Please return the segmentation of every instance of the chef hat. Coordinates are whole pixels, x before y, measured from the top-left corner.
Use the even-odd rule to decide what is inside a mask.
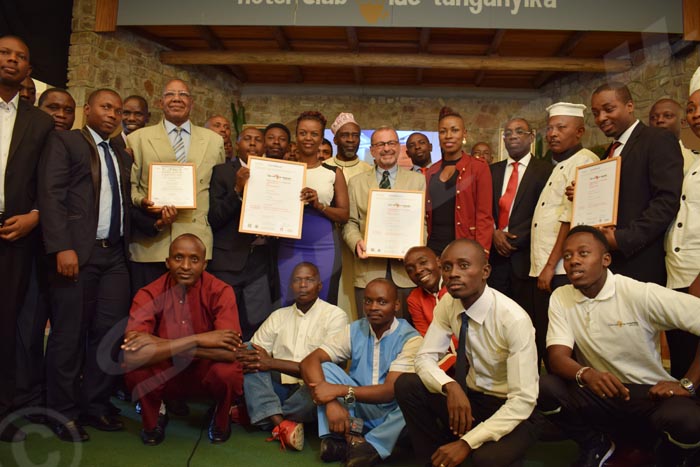
[[[559,102],[549,106],[546,110],[550,117],[557,116],[563,116],[584,117],[584,111],[586,108],[586,106],[582,104],[576,104],[564,102]]]

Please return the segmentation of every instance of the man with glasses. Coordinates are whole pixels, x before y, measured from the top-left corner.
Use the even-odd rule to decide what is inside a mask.
[[[207,260],[211,259],[213,248],[213,236],[207,220],[209,205],[209,186],[213,167],[224,162],[225,156],[223,139],[212,131],[192,124],[189,119],[193,101],[189,87],[183,80],[173,79],[166,84],[162,96],[163,121],[159,123],[132,133],[128,135],[128,146],[133,149],[134,159],[131,181],[132,187],[132,200],[135,206],[152,216],[154,221],[153,232],[135,232],[130,247],[132,266],[132,287],[134,292],[153,281],[166,272],[164,260],[168,255],[170,245],[175,238],[184,233],[191,233],[200,238],[206,247]],[[196,209],[180,209],[174,222],[161,228],[155,225],[155,221],[166,207],[154,205],[149,198],[149,165],[155,163],[194,163],[196,167]]]
[[[421,174],[398,167],[398,159],[400,151],[400,145],[396,131],[388,127],[379,127],[371,136],[371,153],[375,160],[375,170],[363,172],[350,179],[348,187],[350,202],[349,219],[343,229],[343,238],[348,246],[354,253],[354,283],[358,317],[364,317],[362,306],[365,285],[375,278],[385,278],[393,281],[398,288],[401,301],[401,317],[407,318],[406,298],[414,287],[400,260],[371,257],[367,255],[364,239],[367,219],[369,193],[372,188],[425,191],[425,179]]]
[[[488,282],[490,286],[513,299],[532,316],[534,279],[529,278],[530,264],[530,244],[532,219],[539,196],[552,170],[552,165],[544,160],[536,159],[530,151],[534,136],[529,123],[521,118],[513,118],[506,124],[503,136],[508,158],[490,166],[493,186],[493,216],[496,224],[489,259],[492,269]]]

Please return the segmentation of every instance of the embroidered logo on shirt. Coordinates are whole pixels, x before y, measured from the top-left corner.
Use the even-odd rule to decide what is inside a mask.
[[[617,322],[608,324],[608,327],[616,327],[620,328],[628,326],[638,327],[639,323],[635,321],[631,322],[623,322],[618,320]]]

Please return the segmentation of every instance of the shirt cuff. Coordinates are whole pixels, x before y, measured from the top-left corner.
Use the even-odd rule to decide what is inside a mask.
[[[481,423],[475,427],[463,436],[461,439],[468,443],[472,450],[475,450],[482,446],[486,442],[491,441],[493,437],[489,431],[483,427],[483,423]]]

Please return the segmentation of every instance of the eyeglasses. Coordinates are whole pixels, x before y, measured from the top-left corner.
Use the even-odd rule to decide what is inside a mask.
[[[176,97],[176,96],[187,99],[191,97],[190,93],[186,91],[167,91],[163,93],[163,98],[166,99],[171,99]]]
[[[504,137],[509,137],[513,135],[514,133],[518,136],[521,137],[525,135],[528,135],[532,133],[532,131],[528,131],[520,128],[515,129],[517,130],[506,130],[502,133]]]
[[[383,142],[379,142],[371,144],[371,147],[379,149],[385,148],[383,147],[395,148],[399,146],[399,141],[393,140],[391,141]]]

